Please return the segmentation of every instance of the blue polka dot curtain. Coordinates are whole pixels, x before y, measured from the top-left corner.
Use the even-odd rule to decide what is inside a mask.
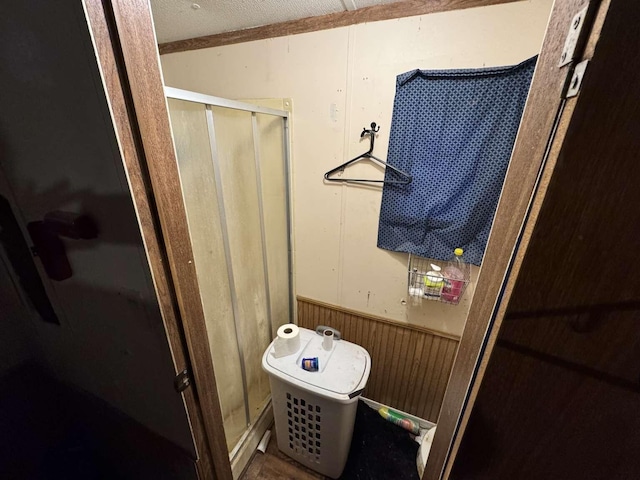
[[[413,176],[413,181],[408,185],[384,184],[378,235],[378,247],[443,260],[451,259],[454,248],[463,247],[465,261],[480,265],[530,85],[537,56],[514,66],[478,69],[429,71],[417,70],[398,75],[387,162]],[[389,179],[394,174],[388,170],[386,175]]]

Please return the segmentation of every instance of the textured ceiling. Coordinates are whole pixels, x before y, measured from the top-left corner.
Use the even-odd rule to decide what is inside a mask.
[[[151,0],[155,26],[159,44],[163,43],[276,23],[308,17],[317,16],[375,5],[395,2],[400,0],[190,0]]]

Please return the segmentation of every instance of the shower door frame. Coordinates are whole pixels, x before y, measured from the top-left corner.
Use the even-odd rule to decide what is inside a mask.
[[[223,187],[220,171],[219,153],[216,139],[214,107],[251,113],[252,135],[260,225],[267,318],[269,337],[273,338],[274,333],[270,297],[266,235],[262,186],[261,181],[260,136],[257,118],[258,114],[281,118],[283,127],[283,172],[285,187],[285,202],[287,235],[288,303],[289,318],[292,323],[295,319],[295,300],[294,287],[292,208],[291,193],[292,183],[291,176],[290,135],[289,122],[291,112],[176,88],[164,86],[165,98],[195,103],[204,106],[207,123],[207,130],[210,149],[210,160],[213,167],[216,187],[220,220],[230,291],[236,342],[240,360],[240,367],[243,386],[244,405],[247,428],[229,454],[229,459],[234,477],[238,477],[244,468],[262,435],[272,420],[272,415],[269,409],[272,400],[267,400],[255,421],[251,421],[248,386],[244,356],[244,346],[237,322],[239,310],[229,243]]]
[[[283,118],[283,139],[285,194],[287,233],[289,296],[289,317],[291,321],[295,320],[294,268],[293,244],[292,209],[291,191],[292,187],[290,145],[290,111],[270,108],[244,102],[200,93],[192,91],[165,86],[164,91],[167,99],[181,100],[200,104],[206,107],[207,124],[211,150],[211,159],[216,175],[216,186],[220,188],[219,179],[219,167],[217,158],[213,107],[220,107],[235,110],[248,112],[252,114],[252,137],[254,144],[254,159],[256,167],[256,175],[258,191],[258,199],[261,222],[261,237],[263,248],[263,254],[265,277],[267,289],[267,307],[269,328],[273,336],[273,327],[269,302],[269,294],[266,253],[265,249],[266,239],[264,222],[262,192],[260,181],[260,160],[258,136],[257,114],[268,115]],[[226,225],[222,224],[224,236],[227,239]]]

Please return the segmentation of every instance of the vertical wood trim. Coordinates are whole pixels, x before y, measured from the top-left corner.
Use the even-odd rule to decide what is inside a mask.
[[[416,386],[412,389],[411,402],[408,407],[414,411],[418,411],[421,399],[424,398],[422,394],[424,387],[424,382],[425,372],[422,366],[424,360],[421,359],[427,358],[435,337],[429,336],[424,336],[423,346],[417,357],[415,367],[414,367],[416,371],[415,376],[411,381],[411,385]]]
[[[414,385],[411,381],[414,371],[414,365],[416,357],[416,350],[419,339],[423,341],[424,337],[420,337],[413,335],[407,335],[408,339],[408,343],[406,351],[407,353],[407,357],[402,366],[402,378],[407,379],[408,385]],[[401,384],[397,387],[403,390],[400,392],[402,403],[406,405],[408,402],[408,398],[412,389],[403,389]]]
[[[85,0],[85,6],[100,69],[113,120],[134,205],[138,219],[160,309],[168,339],[176,374],[189,365],[177,310],[171,277],[166,264],[164,249],[153,207],[154,202],[150,194],[144,163],[136,144],[137,133],[134,122],[130,119],[127,104],[127,98],[120,77],[120,66],[112,42],[110,28],[104,7],[100,0]],[[204,429],[201,408],[193,389],[187,389],[182,394],[189,418],[198,456],[197,465],[199,479],[214,479],[212,456]]]
[[[380,387],[380,393],[381,403],[389,405],[391,402],[391,397],[392,393],[389,387],[390,370],[393,363],[394,363],[393,350],[396,330],[392,328],[388,325],[384,325],[381,337],[381,349],[378,353],[382,353],[381,358],[382,366],[378,369],[381,370]]]
[[[521,0],[407,0],[404,1],[371,6],[349,11],[343,11],[320,16],[310,17],[273,24],[239,30],[160,44],[159,49],[161,54],[173,53],[233,44],[330,29],[368,22],[378,21],[441,12],[508,3]]]
[[[423,414],[428,416],[431,415],[432,409],[432,403],[435,396],[435,389],[438,383],[437,381],[441,370],[436,359],[445,358],[445,346],[439,339],[435,339],[433,347],[429,357],[429,367],[428,376],[425,376],[424,384],[427,388],[423,390],[424,406]]]
[[[301,327],[314,329],[319,325],[326,325],[340,330],[344,339],[362,346],[370,353],[372,360],[372,369],[365,395],[371,399],[433,422],[437,419],[458,342],[456,339],[440,336],[436,333],[398,324],[308,299],[298,297],[298,322]]]
[[[475,295],[471,305],[467,322],[443,401],[442,412],[438,420],[438,430],[433,442],[423,480],[447,479],[488,361],[528,242],[524,221],[530,229],[536,220],[532,217],[527,217],[550,140],[557,124],[562,128],[561,114],[564,103],[562,97],[564,83],[571,66],[559,68],[558,63],[570,22],[575,14],[588,4],[588,0],[569,0],[555,3],[553,9],[517,138],[485,254]],[[547,165],[543,176],[552,176],[552,166]],[[584,28],[590,32],[589,17]]]
[[[231,480],[232,476],[225,438],[222,417],[213,366],[208,344],[203,307],[201,301],[188,226],[171,132],[151,14],[148,2],[144,0],[110,0],[117,38],[122,56],[143,152],[164,239],[167,257],[183,325],[197,391],[203,413],[203,419],[213,461],[216,477],[220,480]]]

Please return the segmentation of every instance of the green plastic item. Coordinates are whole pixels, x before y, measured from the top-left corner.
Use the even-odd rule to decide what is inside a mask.
[[[387,407],[383,407],[378,410],[378,412],[384,419],[401,427],[416,435],[419,434],[419,427],[418,423],[406,417],[399,413],[389,409]]]

